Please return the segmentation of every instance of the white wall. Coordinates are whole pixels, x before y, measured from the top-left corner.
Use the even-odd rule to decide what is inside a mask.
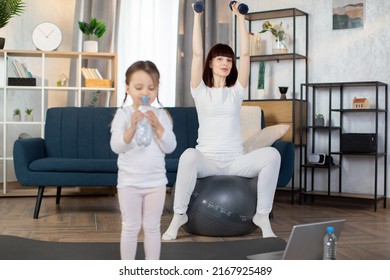
[[[72,40],[74,25],[75,4],[76,0],[61,1],[57,0],[25,0],[26,6],[25,12],[20,16],[14,17],[4,28],[0,29],[0,36],[6,38],[6,42],[5,49],[15,50],[13,49],[22,50],[34,50],[35,48],[31,37],[33,30],[39,23],[46,22],[52,22],[59,26],[63,34],[63,40],[58,50],[63,51],[70,51],[72,44]]]
[[[8,24],[4,28],[0,29],[0,36],[6,38],[5,49],[10,50],[34,50],[36,49],[32,41],[32,32],[37,25],[43,22],[51,22],[57,25],[62,32],[63,37],[62,42],[58,49],[60,51],[68,51],[72,50],[72,45],[73,35],[75,28],[74,18],[75,12],[75,4],[76,0],[58,1],[60,0],[25,0],[26,8],[22,15],[12,18]],[[56,71],[48,74],[47,81],[56,81],[63,72],[69,78],[69,67],[70,61],[64,61],[60,64],[53,60],[48,62],[49,68],[51,63],[56,63]],[[36,64],[31,60],[20,58],[19,62],[25,62],[29,70],[36,78],[40,78],[41,68],[41,64]],[[51,97],[48,99],[49,107],[58,106],[66,106],[68,102],[66,95],[57,95],[56,100]],[[22,102],[29,104],[29,107],[34,107],[34,100],[23,100]],[[21,108],[27,107],[22,105]],[[36,106],[39,107],[39,102]],[[79,32],[77,27],[77,32]]]
[[[390,0],[365,0],[365,9],[364,28],[332,31],[332,12],[333,0],[291,0],[287,1],[279,0],[268,1],[246,0],[251,12],[288,8],[297,8],[309,14],[309,81],[314,83],[325,82],[379,81],[390,84],[390,57],[389,53],[390,39],[389,27],[390,23]],[[368,165],[363,157],[350,161],[343,165],[345,183],[343,187],[346,192],[373,193],[373,165]],[[371,130],[373,126],[364,118],[359,120],[358,124],[354,123],[354,129]],[[378,182],[383,182],[383,173]],[[363,98],[366,93],[361,92]]]
[[[309,14],[309,82],[325,82],[360,81],[378,80],[386,83],[390,83],[390,57],[388,54],[390,43],[390,34],[389,30],[390,22],[390,1],[386,0],[365,0],[365,16],[364,29],[332,30],[332,0],[278,0],[268,1],[246,0],[251,12],[288,8],[297,8]]]

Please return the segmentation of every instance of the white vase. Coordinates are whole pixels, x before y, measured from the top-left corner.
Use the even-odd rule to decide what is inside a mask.
[[[252,94],[251,99],[253,100],[266,99],[266,93],[265,89],[258,89]]]
[[[13,115],[13,121],[18,122],[22,121],[21,120],[21,115],[20,114],[18,115]]]
[[[91,41],[84,41],[83,44],[83,51],[86,52],[98,52],[98,42],[96,41],[89,40]]]
[[[287,48],[288,42],[288,38],[286,34],[282,40],[278,38],[274,39],[273,44],[273,54],[281,54],[288,53],[288,46]]]
[[[30,115],[26,115],[25,117],[25,121],[28,122],[32,122],[33,120],[33,116],[31,113]]]

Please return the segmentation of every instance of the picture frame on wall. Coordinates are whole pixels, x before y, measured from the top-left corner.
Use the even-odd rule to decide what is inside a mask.
[[[333,0],[333,9],[332,13],[333,21],[333,30],[351,29],[360,28],[364,28],[364,14],[365,0]]]

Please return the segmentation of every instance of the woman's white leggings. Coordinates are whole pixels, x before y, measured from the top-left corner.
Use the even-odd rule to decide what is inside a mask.
[[[160,230],[161,224],[161,218],[165,201],[166,186],[154,188],[142,188],[130,187],[118,188],[118,197],[122,219],[122,227],[120,245],[121,260],[134,260],[136,255],[138,236],[142,226],[144,237],[144,241],[145,259],[150,260],[158,260],[160,256],[161,246],[161,234]]]
[[[201,152],[192,148],[187,149],[181,156],[179,162],[177,177],[175,185],[174,212],[178,214],[182,214],[186,213],[190,199],[195,187],[197,178],[202,178],[214,175],[233,175],[250,178],[258,176],[257,189],[257,207],[256,212],[260,214],[267,214],[271,213],[280,168],[281,160],[279,152],[274,147],[265,147],[237,157],[231,160],[223,159],[224,155],[210,155],[206,156]]]

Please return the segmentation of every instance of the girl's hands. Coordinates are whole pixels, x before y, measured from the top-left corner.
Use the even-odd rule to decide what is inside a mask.
[[[155,134],[158,139],[161,139],[164,133],[164,129],[154,112],[151,110],[147,111],[145,114],[138,110],[137,110],[132,114],[131,118],[130,123],[131,121],[131,126],[126,130],[124,136],[124,140],[126,143],[130,143],[135,134],[137,126],[137,124],[142,118],[146,117],[149,121]]]
[[[139,120],[140,120],[144,117],[142,112],[137,109],[132,115],[131,118],[131,127],[136,128],[136,126]]]
[[[151,110],[150,110],[145,113],[147,115],[144,117],[147,117],[158,139],[161,139],[164,133],[164,129],[154,112]]]

